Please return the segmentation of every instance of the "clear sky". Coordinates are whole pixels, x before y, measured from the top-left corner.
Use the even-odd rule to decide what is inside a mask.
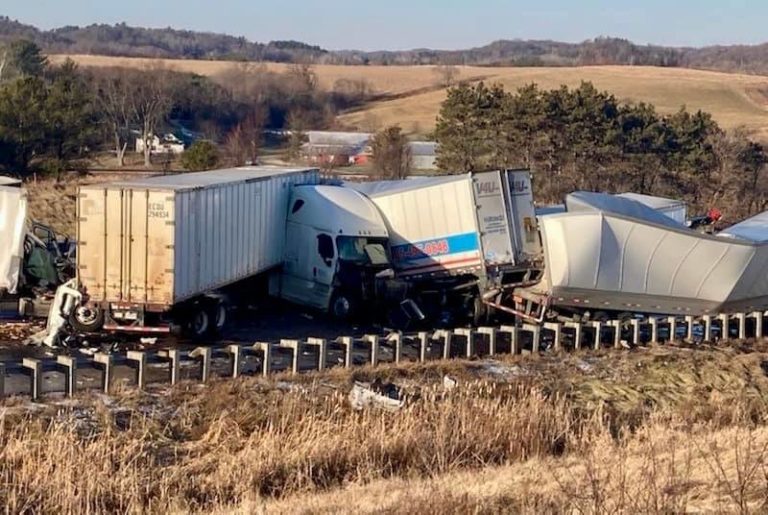
[[[46,29],[66,25],[125,22],[131,26],[164,27],[227,33],[261,42],[278,39],[294,39],[332,49],[400,49],[421,48],[458,49],[482,45],[497,39],[550,39],[575,42],[598,36],[624,37],[635,42],[685,46],[740,43],[751,44],[768,41],[768,0],[524,0],[182,0],[1,0],[0,14]]]

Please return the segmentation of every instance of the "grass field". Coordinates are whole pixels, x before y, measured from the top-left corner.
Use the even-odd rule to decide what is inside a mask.
[[[32,405],[19,398],[0,402],[0,495],[7,512],[72,513],[613,513],[760,512],[768,500],[768,379],[764,370],[766,346],[745,344],[714,348],[665,346],[631,351],[583,351],[576,354],[504,357],[496,361],[438,361],[346,370],[338,368],[299,376],[212,381],[207,387],[184,382],[175,388],[153,384],[145,394],[119,385],[113,398],[83,392],[77,400]],[[392,381],[409,393],[409,401],[401,411],[353,410],[345,398],[353,380],[374,380]],[[454,389],[443,388],[444,373],[458,381]]]
[[[483,80],[500,83],[510,89],[534,82],[547,90],[564,84],[575,87],[581,80],[592,81],[599,88],[608,90],[622,100],[653,103],[661,112],[670,113],[684,105],[691,110],[699,109],[710,112],[723,127],[730,129],[743,126],[761,139],[768,140],[768,78],[761,76],[723,73],[673,68],[611,66],[564,68],[493,68],[462,66],[457,80]],[[445,89],[437,87],[438,77],[433,66],[347,66],[319,65],[314,68],[322,87],[331,88],[337,79],[366,79],[382,99],[354,112],[343,114],[338,121],[345,126],[369,129],[371,125],[398,124],[411,133],[425,133],[432,129],[440,103],[445,98]],[[143,68],[156,66],[213,76],[238,67],[257,69],[257,65],[218,61],[160,60],[82,55],[72,55],[73,59],[84,66],[125,66]],[[271,70],[284,70],[288,65],[270,63],[262,65]],[[66,56],[50,56],[52,63],[61,62]]]

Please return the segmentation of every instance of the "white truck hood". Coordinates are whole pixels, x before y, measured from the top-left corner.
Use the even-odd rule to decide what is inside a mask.
[[[17,290],[23,257],[23,250],[27,204],[24,190],[18,187],[3,185],[0,189],[0,288],[14,294]]]

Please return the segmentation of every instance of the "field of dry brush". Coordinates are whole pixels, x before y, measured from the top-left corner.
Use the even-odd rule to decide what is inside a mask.
[[[7,400],[0,419],[0,497],[9,512],[81,513],[98,512],[338,513],[343,512],[394,513],[506,512],[675,513],[686,511],[754,512],[764,510],[768,496],[768,403],[767,353],[762,346],[746,345],[718,347],[659,347],[622,352],[588,350],[578,354],[506,357],[497,361],[443,361],[350,371],[335,369],[319,374],[215,381],[207,386],[184,384],[173,389],[158,385],[143,394],[128,388],[111,398],[88,393],[77,399],[34,406],[22,399]],[[406,407],[396,412],[351,409],[346,397],[352,381],[376,378],[397,384],[410,394]],[[452,390],[442,386],[446,373],[459,382]]]

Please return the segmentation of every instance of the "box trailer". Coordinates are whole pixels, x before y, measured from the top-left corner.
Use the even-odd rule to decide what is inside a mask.
[[[368,196],[381,212],[388,228],[391,258],[397,277],[411,284],[424,305],[457,307],[470,309],[476,318],[484,313],[487,305],[500,305],[505,290],[533,279],[532,274],[539,274],[538,265],[542,256],[532,194],[530,175],[528,170],[504,170],[448,176],[350,185]]]
[[[153,327],[158,331],[168,330],[171,322],[188,326],[195,336],[221,327],[227,314],[218,291],[223,288],[264,273],[280,265],[282,261],[289,196],[293,185],[319,183],[319,171],[315,169],[246,167],[233,169],[154,177],[129,181],[80,186],[77,202],[77,278],[84,300],[75,310],[72,323],[82,330],[108,329],[145,331]]]

